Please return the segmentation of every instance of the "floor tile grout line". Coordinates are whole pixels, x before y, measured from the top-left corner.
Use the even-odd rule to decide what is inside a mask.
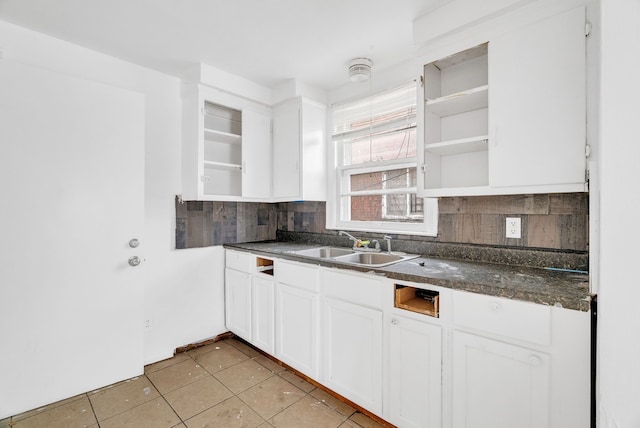
[[[88,392],[87,392],[83,395],[85,395],[92,411],[96,422],[98,426],[98,428],[100,428],[100,422],[94,408],[93,403],[90,398]]]
[[[317,401],[311,394],[315,389],[315,388],[308,392],[301,389],[279,374],[287,370],[285,369],[279,373],[270,369],[260,362],[254,359],[262,354],[259,354],[252,356],[239,349],[229,342],[228,345],[245,355],[247,359],[235,363],[216,372],[212,373],[203,365],[199,363],[193,355],[187,353],[188,357],[192,359],[197,364],[224,386],[232,395],[232,396],[215,405],[208,408],[194,415],[187,419],[188,420],[234,397],[238,398],[242,402],[248,406],[253,411],[265,422],[270,424],[269,420],[281,413],[295,403],[307,396],[311,396],[311,398]],[[251,405],[243,400],[240,396],[242,393],[274,377],[274,375],[285,381],[296,388],[301,390],[304,394],[301,398],[267,419],[263,418]],[[237,393],[233,391],[218,378],[216,374],[249,360],[253,361],[268,370],[271,374],[268,378]],[[199,356],[214,352],[214,350],[197,355]],[[333,408],[327,405],[327,407],[335,411]]]
[[[93,404],[88,394],[107,388],[105,387],[84,393],[86,394],[97,422],[98,426],[100,426],[100,423],[106,421],[124,413],[148,403],[156,398],[151,398],[132,407],[114,414],[110,416],[102,421],[100,421],[93,407]],[[124,380],[108,386],[112,386],[117,385],[132,379],[142,378],[143,377],[147,379],[158,393],[160,397],[163,395],[148,377],[144,372],[143,374]]]
[[[252,408],[239,397],[235,394],[232,393],[233,395],[217,403],[216,404],[193,415],[184,421],[182,422],[186,425],[186,421],[188,421],[205,412],[221,404],[233,398],[237,398],[242,402],[245,404],[262,419],[262,423],[267,422],[269,422],[260,415]]]
[[[165,393],[162,393],[159,389],[153,382],[145,373],[144,375],[152,386],[157,390],[160,396],[173,412],[178,418],[180,422],[172,426],[174,426],[174,427],[180,424],[181,423],[186,425],[185,421],[182,418],[173,407],[165,397]],[[145,404],[152,400],[145,401],[147,402],[141,404]],[[174,390],[177,390],[181,388],[178,388]],[[173,391],[169,391],[168,393],[169,393]],[[134,406],[137,407],[139,406]]]
[[[161,396],[164,401],[178,418],[180,422],[172,426],[174,427],[180,424],[181,423],[185,425],[186,427],[186,423],[169,402],[163,394],[161,394]]]
[[[297,400],[275,414],[268,419],[263,418],[265,422],[270,423],[269,420],[273,419],[277,415],[283,412],[290,407],[302,399],[310,394],[296,387],[296,388],[301,390],[304,393],[302,397]],[[252,388],[257,386],[276,376],[294,386],[295,387],[292,383],[281,377],[276,373],[272,371],[272,376],[253,386],[242,392],[245,392]],[[257,412],[252,406],[241,398],[239,394],[234,394],[238,399],[244,403],[255,412]]]

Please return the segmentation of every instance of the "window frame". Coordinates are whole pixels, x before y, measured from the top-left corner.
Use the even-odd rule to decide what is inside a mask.
[[[418,164],[420,144],[416,141],[416,156],[412,157],[393,160],[352,165],[343,165],[344,153],[344,138],[339,138],[351,134],[362,134],[362,130],[333,134],[334,122],[333,110],[347,102],[333,104],[328,111],[328,145],[327,168],[328,188],[326,209],[327,229],[334,229],[397,234],[407,234],[429,236],[437,236],[438,216],[438,206],[436,198],[420,198],[418,184],[417,187],[369,191],[350,191],[350,176],[358,173],[377,172],[393,169],[410,168],[416,168],[416,173],[419,181],[420,173]],[[345,220],[340,217],[342,212],[350,218],[351,205],[348,196],[354,196],[371,194],[380,195],[395,194],[414,194],[423,201],[423,222],[375,221]],[[422,135],[420,128],[424,124],[420,114],[419,102],[420,80],[415,79],[410,82],[416,85],[416,139]],[[376,97],[388,92],[399,89],[410,83],[406,82],[387,91],[383,91],[359,98],[364,102],[372,97]],[[410,217],[410,200],[406,211]]]

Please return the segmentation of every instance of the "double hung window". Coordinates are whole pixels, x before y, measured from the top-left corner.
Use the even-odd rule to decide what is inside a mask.
[[[437,205],[436,200],[427,200],[417,197],[417,149],[416,145],[417,129],[417,83],[413,81],[400,87],[359,100],[334,106],[331,110],[332,127],[333,169],[335,187],[328,203],[328,210],[334,210],[327,218],[335,220],[330,227],[398,233],[406,232],[430,235],[436,235]]]

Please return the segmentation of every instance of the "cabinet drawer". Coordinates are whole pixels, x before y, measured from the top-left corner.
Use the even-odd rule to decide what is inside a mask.
[[[252,272],[252,262],[255,258],[255,256],[251,254],[247,253],[234,251],[226,250],[226,267],[240,271],[250,273]]]
[[[309,291],[318,292],[318,268],[315,266],[306,265],[298,263],[276,260],[276,266],[275,270],[278,283],[279,282],[295,286]]]
[[[339,299],[374,308],[382,308],[382,281],[378,278],[373,276],[369,277],[347,273],[337,270],[322,270],[321,275],[324,292],[326,296],[334,297]]]
[[[489,333],[548,346],[551,342],[551,308],[548,306],[502,298],[463,292],[453,292],[453,320],[456,325]]]

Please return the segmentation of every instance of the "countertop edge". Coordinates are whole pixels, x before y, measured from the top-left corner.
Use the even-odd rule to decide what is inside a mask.
[[[270,257],[276,257],[281,259],[332,268],[343,269],[362,273],[373,272],[378,275],[394,280],[428,284],[445,288],[474,293],[523,301],[585,312],[590,310],[590,297],[588,287],[588,275],[584,274],[584,281],[575,280],[575,284],[586,283],[586,290],[575,291],[569,296],[551,292],[539,292],[506,287],[502,283],[500,287],[485,283],[457,279],[453,277],[448,278],[394,271],[393,269],[411,261],[403,261],[387,267],[375,268],[350,265],[295,254],[290,251],[293,246],[302,249],[319,247],[323,245],[277,242],[254,242],[252,243],[224,244],[224,248]],[[547,275],[550,282],[571,274],[562,272],[545,272],[540,268],[505,266],[504,271],[512,270],[529,273],[533,271],[539,275]],[[448,259],[437,259],[420,256],[424,260],[432,260],[439,263],[446,262],[463,266],[476,266],[480,268],[486,267],[492,271],[500,270],[499,265],[479,262],[472,262]],[[288,250],[275,250],[279,246],[287,246]],[[517,272],[515,275],[527,276]],[[553,290],[553,287],[544,287]]]

